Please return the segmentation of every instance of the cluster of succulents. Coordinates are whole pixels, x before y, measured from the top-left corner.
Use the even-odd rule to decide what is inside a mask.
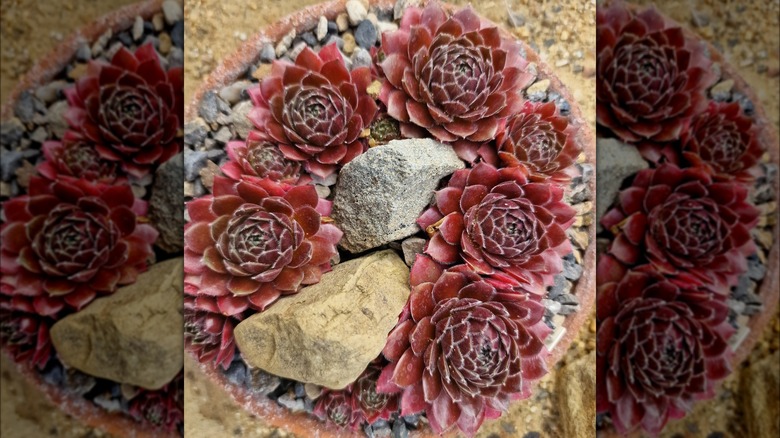
[[[373,134],[374,126],[399,124],[399,138],[432,137],[451,146],[469,167],[453,174],[417,223],[430,236],[423,255],[418,255],[411,272],[411,296],[380,357],[353,383],[340,390],[325,389],[315,403],[314,414],[339,426],[355,428],[380,419],[424,413],[434,431],[441,433],[456,427],[471,437],[487,418],[498,418],[512,400],[528,397],[533,383],[547,373],[545,339],[551,330],[545,323],[542,299],[571,248],[566,232],[574,220],[575,211],[563,199],[564,185],[572,178],[571,166],[581,152],[576,129],[552,102],[525,102],[522,92],[534,79],[519,43],[501,35],[498,28],[477,16],[469,7],[451,14],[434,1],[424,8],[408,7],[397,30],[383,33],[371,66],[348,69],[335,43],[326,45],[317,52],[305,46],[293,61],[274,61],[270,74],[248,92],[254,106],[248,116],[255,128],[245,140],[227,143],[228,158],[213,181],[212,193],[189,201],[185,240],[185,345],[200,361],[228,368],[238,352],[232,334],[237,323],[321,278],[331,267],[342,234],[329,218],[330,202],[318,197],[313,184],[334,177],[340,168],[371,147],[382,147]]]
[[[729,374],[732,351],[726,344],[735,330],[729,325],[726,301],[739,276],[747,270],[747,258],[756,251],[750,231],[758,223],[758,210],[748,201],[749,184],[755,176],[755,166],[763,152],[757,137],[757,127],[738,103],[708,101],[707,91],[717,81],[706,46],[651,8],[637,12],[618,2],[598,12],[597,123],[609,133],[628,144],[635,145],[652,167],[637,173],[629,186],[620,192],[616,204],[600,221],[612,236],[611,244],[598,263],[597,412],[608,413],[617,431],[623,434],[640,428],[658,435],[669,419],[684,417],[695,400],[713,397],[715,384]]]
[[[41,370],[56,357],[49,335],[49,327],[59,319],[82,309],[98,297],[114,293],[119,287],[133,283],[154,258],[153,246],[159,233],[147,220],[147,202],[134,194],[130,183],[145,176],[181,150],[182,102],[183,73],[181,68],[162,69],[155,47],[148,43],[131,52],[122,46],[109,62],[93,61],[88,64],[88,72],[72,86],[64,90],[69,106],[65,115],[69,128],[60,140],[45,141],[42,147],[44,159],[39,162],[24,194],[3,202],[4,222],[2,226],[2,284],[0,290],[0,308],[3,314],[2,342],[17,362],[29,364]],[[181,418],[154,424],[170,429],[176,427]],[[164,406],[165,415],[173,415],[171,409],[181,411],[181,404],[176,407]],[[167,391],[151,391],[164,398]]]

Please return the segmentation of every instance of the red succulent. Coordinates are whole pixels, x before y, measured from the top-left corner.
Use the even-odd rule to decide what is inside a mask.
[[[640,150],[645,158],[654,162],[671,162],[679,165],[683,160],[693,166],[702,167],[717,179],[726,180],[736,178],[747,182],[754,178],[753,171],[764,151],[757,138],[756,130],[751,119],[744,114],[738,102],[724,103],[710,102],[706,111],[694,117],[681,135],[679,143],[660,145],[651,143],[640,145]]]
[[[527,87],[533,78],[525,69],[527,63],[522,57],[518,43],[507,38],[502,38],[497,27],[484,22],[469,7],[449,16],[437,2],[429,2],[425,9],[407,8],[401,21],[399,31],[383,33],[379,67],[384,78],[379,98],[386,105],[388,114],[401,122],[401,134],[406,137],[426,137],[426,131],[441,141],[451,142],[462,139],[478,143],[493,140],[507,118],[519,110],[522,98],[519,91]]]
[[[576,127],[570,124],[567,118],[557,113],[555,102],[537,103],[527,102],[519,113],[509,119],[506,129],[501,131],[495,139],[500,159],[508,166],[518,166],[526,173],[532,181],[543,181],[550,178],[560,182],[568,181],[571,177],[572,165],[582,150],[575,140]]]
[[[72,132],[67,131],[62,142],[56,141],[45,141],[42,147],[45,159],[37,167],[38,172],[49,180],[66,179],[77,179],[82,178],[91,182],[108,184],[124,182],[125,178],[119,176],[116,163],[104,159],[99,155],[94,146],[87,143],[78,137],[74,137]]]
[[[225,175],[235,180],[248,176],[262,178],[268,178],[274,181],[290,184],[301,185],[309,182],[311,178],[302,173],[302,167],[300,162],[289,159],[282,153],[278,146],[271,142],[263,135],[254,130],[249,135],[246,142],[232,141],[227,144],[226,148],[230,161],[226,162],[221,168]]]
[[[699,286],[685,274],[670,279],[658,273],[652,265],[645,265],[629,271],[612,270],[605,276],[600,275],[597,308],[598,327],[597,338],[597,412],[609,414],[619,434],[626,434],[639,427],[654,435],[660,432],[669,419],[681,418],[691,409],[693,401],[714,396],[714,383],[730,374],[730,351],[727,342],[734,330],[728,322],[727,295]],[[618,266],[615,262],[602,259],[598,264],[609,263]]]
[[[187,206],[191,221],[185,228],[185,292],[193,296],[207,295],[216,298],[218,308],[223,315],[232,316],[251,308],[261,311],[282,295],[296,293],[302,285],[318,283],[322,273],[330,270],[330,259],[337,254],[336,246],[342,235],[341,231],[331,223],[322,223],[322,217],[330,213],[330,202],[319,198],[313,185],[291,186],[274,182],[268,179],[255,179],[236,182],[223,177],[215,177],[213,195],[190,201]]]
[[[97,294],[113,293],[118,286],[133,283],[138,274],[146,269],[148,259],[153,256],[152,245],[159,233],[150,225],[143,223],[138,218],[146,213],[146,203],[135,198],[129,185],[113,186],[94,185],[83,180],[51,182],[34,176],[30,182],[28,195],[12,199],[4,203],[3,208],[7,222],[2,225],[2,284],[9,295],[32,297],[34,312],[46,316],[53,316],[66,306],[78,310],[94,299]]]
[[[410,279],[412,290],[407,308],[403,312],[398,324],[389,335],[383,354],[390,362],[382,372],[377,385],[379,392],[401,392],[401,415],[408,415],[424,411],[434,431],[441,434],[455,424],[467,435],[473,436],[485,418],[497,418],[507,407],[510,400],[527,397],[530,393],[530,383],[546,374],[545,358],[547,354],[543,341],[550,331],[543,321],[544,307],[539,296],[496,287],[463,264],[446,270],[425,255],[419,255],[413,266]]]
[[[324,420],[331,422],[339,427],[357,429],[364,420],[360,411],[354,409],[352,401],[352,394],[348,389],[336,391],[324,389],[322,393],[318,399],[313,411],[314,415]]]
[[[153,167],[166,161],[181,150],[181,140],[179,134],[183,120],[183,73],[181,68],[172,68],[166,72],[160,64],[159,57],[152,43],[141,45],[133,54],[122,47],[113,57],[110,64],[93,61],[88,64],[87,74],[76,82],[76,86],[65,91],[69,104],[66,117],[72,129],[79,133],[85,140],[95,144],[95,148],[102,158],[116,162],[129,174],[139,178],[149,173]]]
[[[367,423],[371,424],[380,419],[385,420],[389,420],[392,415],[398,411],[398,396],[395,394],[390,394],[378,392],[377,387],[377,382],[385,363],[377,361],[368,366],[358,379],[350,386],[353,406],[353,410],[360,412]]]
[[[139,421],[145,421],[169,433],[174,433],[183,422],[184,418],[184,414],[183,410],[184,404],[183,375],[181,372],[169,383],[159,390],[143,390],[129,401],[129,415]]]
[[[0,296],[0,340],[7,349],[15,362],[20,363],[28,362],[42,370],[51,358],[53,351],[49,331],[51,320],[37,315],[31,299],[23,296],[10,296],[4,294]]]
[[[657,168],[639,171],[630,187],[620,192],[618,206],[603,216],[601,224],[616,235],[608,251],[621,263],[631,266],[644,263],[645,258],[664,274],[675,275],[685,272],[705,283],[715,283],[720,287],[730,286],[747,267],[746,257],[754,251],[754,244],[749,231],[758,221],[758,210],[747,202],[748,189],[742,185],[729,182],[713,182],[712,177],[700,168],[681,169],[671,164],[663,164]]]
[[[678,139],[687,119],[703,111],[707,105],[706,90],[715,80],[710,61],[705,52],[704,44],[685,36],[682,28],[669,22],[653,8],[634,14],[622,2],[615,2],[607,8],[599,8],[597,15],[597,122],[607,128],[624,141],[635,142],[642,140],[657,142],[666,142]]]
[[[241,319],[241,315],[229,316],[224,315],[219,308],[216,298],[204,295],[197,296],[185,295],[184,302],[184,335],[185,345],[188,350],[193,352],[201,363],[213,362],[227,370],[234,357],[236,349],[233,333],[235,326]]]
[[[449,265],[463,261],[480,274],[489,276],[513,286],[519,286],[538,293],[544,293],[544,286],[552,284],[553,276],[562,270],[561,257],[569,253],[571,248],[565,231],[573,221],[575,211],[562,201],[563,190],[559,185],[544,183],[529,183],[519,167],[497,169],[486,163],[479,163],[474,168],[455,171],[446,188],[436,192],[434,204],[417,221],[421,228],[428,229],[432,236],[424,252],[438,262]]]
[[[330,176],[342,165],[364,152],[366,145],[360,137],[363,130],[369,127],[377,111],[377,106],[366,90],[371,81],[371,73],[368,67],[356,68],[350,72],[346,67],[340,52],[334,43],[322,48],[318,54],[307,47],[297,57],[294,64],[282,61],[274,61],[270,76],[264,78],[259,87],[247,90],[255,106],[248,116],[255,126],[279,144],[280,149],[288,159],[305,162],[306,171],[323,178]]]

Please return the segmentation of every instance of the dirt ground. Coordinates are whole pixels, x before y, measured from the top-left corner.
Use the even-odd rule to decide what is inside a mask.
[[[780,117],[778,2],[750,2],[746,10],[736,2],[722,2],[715,0],[667,0],[659,8],[675,19],[686,24],[699,23],[694,29],[704,37],[717,42],[742,75],[756,91],[771,120],[777,124]],[[508,28],[508,8],[524,17],[525,25],[511,30],[519,37],[533,43],[574,95],[586,118],[594,120],[595,66],[595,1],[504,0],[472,2],[479,13]],[[189,99],[201,80],[227,55],[252,33],[294,11],[318,1],[314,0],[265,0],[259,1],[185,0],[185,96]],[[49,52],[60,40],[86,22],[132,1],[126,0],[103,0],[98,2],[71,0],[0,0],[2,35],[0,99],[4,101],[20,75],[37,59]],[[261,420],[243,411],[211,383],[205,380],[189,360],[185,365],[186,383],[185,433],[187,437],[236,436],[276,437],[287,436],[284,432],[265,427]],[[3,425],[0,434],[4,437],[54,436],[79,437],[105,436],[98,431],[89,431],[59,412],[24,382],[3,359],[1,372]],[[714,401],[699,404],[693,413],[684,420],[671,424],[664,436],[681,437],[733,436],[733,430],[744,430],[741,384],[747,365],[743,365],[725,384]],[[487,424],[480,436],[487,437],[560,436],[558,408],[551,401],[535,400],[517,403],[501,420]],[[779,348],[780,323],[776,317],[747,363],[756,362]],[[595,343],[595,324],[586,326],[564,362],[569,363],[583,356]],[[558,371],[554,370],[541,383],[542,391],[554,393]],[[704,12],[706,20],[700,15],[694,21],[690,7]],[[456,4],[466,5],[466,0],[455,0]]]

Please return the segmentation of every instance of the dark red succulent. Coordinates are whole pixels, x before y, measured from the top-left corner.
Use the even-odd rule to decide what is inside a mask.
[[[330,422],[340,427],[346,428],[357,429],[364,420],[363,416],[359,410],[354,409],[352,401],[352,394],[348,389],[335,391],[324,389],[316,403],[313,412],[319,418]]]
[[[111,64],[93,61],[88,64],[87,74],[76,82],[76,86],[65,90],[69,105],[66,116],[69,125],[87,141],[93,143],[97,152],[106,160],[116,162],[129,174],[140,178],[150,172],[153,167],[166,161],[180,151],[182,146],[180,133],[183,121],[183,72],[181,68],[171,68],[166,72],[160,64],[159,56],[152,44],[147,42],[132,53],[123,47],[112,57]]]
[[[669,419],[681,418],[691,410],[694,401],[715,396],[714,384],[729,375],[731,351],[726,342],[734,331],[728,321],[727,295],[701,286],[686,273],[670,279],[657,272],[652,265],[644,265],[629,271],[616,269],[600,271],[597,306],[598,331],[597,336],[597,413],[609,413],[618,433],[624,435],[640,427],[652,435],[658,435]],[[619,267],[607,254],[598,264],[606,263]]]
[[[107,184],[122,184],[126,178],[121,176],[117,168],[117,163],[102,158],[96,150],[94,146],[73,135],[72,131],[67,131],[62,141],[45,141],[42,147],[45,160],[38,164],[37,169],[39,173],[48,179],[53,181],[59,178],[66,179],[77,179],[81,178],[91,182]]]
[[[214,181],[213,195],[190,201],[187,206],[191,221],[185,227],[185,292],[190,295],[215,297],[220,313],[227,316],[237,315],[248,309],[263,310],[281,295],[297,293],[301,286],[317,283],[323,272],[330,270],[330,261],[337,253],[336,246],[342,235],[341,231],[331,223],[323,223],[322,218],[330,213],[330,202],[319,198],[313,185],[293,186],[277,183],[268,179],[256,179],[236,181],[217,176]]]
[[[681,27],[669,21],[652,8],[634,14],[623,2],[615,2],[597,11],[597,122],[607,128],[624,141],[633,142],[644,140],[655,142],[666,142],[678,139],[687,119],[703,111],[707,105],[706,90],[716,79],[702,42],[686,37]]]
[[[245,142],[232,141],[227,144],[226,149],[230,160],[221,167],[222,172],[227,176],[235,180],[239,180],[246,176],[264,178],[283,183],[298,185],[303,185],[312,179],[302,171],[301,162],[286,158],[277,145],[273,143],[265,136],[257,131],[252,131]]]
[[[22,296],[10,296],[0,293],[0,341],[17,363],[28,363],[42,370],[51,358],[53,352],[49,330],[52,319],[44,318],[37,314],[30,298]]]
[[[371,73],[368,67],[361,67],[348,71],[338,47],[334,43],[326,46],[316,53],[307,47],[297,57],[294,64],[282,61],[274,61],[270,76],[264,78],[259,87],[247,90],[255,106],[249,114],[250,119],[258,129],[269,136],[276,143],[287,158],[304,162],[307,171],[322,178],[332,175],[337,169],[365,151],[366,145],[361,136],[364,129],[369,127],[377,111],[377,106],[366,90],[371,81]]]
[[[730,182],[716,182],[701,168],[679,168],[672,164],[663,164],[657,168],[639,171],[630,187],[620,192],[618,205],[603,216],[601,224],[616,235],[608,250],[618,261],[629,266],[650,262],[662,273],[669,275],[688,273],[703,283],[726,287],[734,284],[738,275],[747,269],[746,257],[756,249],[749,231],[758,221],[758,210],[747,202],[748,190],[743,185]]]
[[[462,139],[477,143],[493,140],[503,125],[506,118],[519,110],[522,100],[520,91],[527,87],[534,78],[525,71],[527,63],[521,56],[521,50],[517,42],[501,36],[497,27],[482,20],[469,7],[449,16],[437,2],[429,2],[425,9],[407,7],[397,31],[383,33],[379,65],[383,82],[379,98],[387,107],[388,114],[401,122],[401,134],[406,137],[426,137],[427,132],[442,141],[451,142]]]
[[[540,296],[497,287],[465,265],[459,265],[446,270],[427,256],[419,255],[413,265],[410,280],[412,290],[408,305],[403,312],[398,324],[389,335],[383,354],[390,363],[383,371],[376,386],[380,392],[394,393],[401,392],[401,415],[410,415],[424,411],[435,433],[441,433],[455,425],[468,436],[473,436],[486,418],[497,418],[507,407],[510,400],[530,396],[530,383],[542,377],[547,371],[545,361],[547,351],[543,341],[550,331],[543,320],[544,310]]]
[[[378,420],[389,420],[392,415],[398,411],[398,395],[378,392],[377,388],[377,384],[380,374],[386,363],[382,361],[376,361],[367,367],[367,368],[355,382],[350,385],[353,408],[353,410],[360,412],[362,416],[369,425]]]
[[[51,182],[39,177],[32,177],[29,187],[29,194],[6,201],[3,208],[7,222],[2,225],[2,276],[3,290],[9,295],[31,297],[35,313],[46,316],[53,316],[66,306],[78,310],[94,299],[96,295],[113,293],[120,285],[134,283],[139,272],[146,270],[148,260],[153,256],[152,245],[158,234],[152,226],[143,222],[140,217],[146,213],[146,202],[136,199],[128,185],[115,186],[95,185],[83,180]]]
[[[737,102],[727,103],[710,102],[706,111],[694,117],[682,132],[679,143],[661,145],[652,143],[640,144],[640,150],[645,158],[656,163],[664,161],[680,165],[684,163],[704,169],[718,180],[729,180],[735,178],[744,181],[754,180],[755,167],[764,152],[757,138],[757,134],[752,119],[746,116]]]
[[[572,176],[572,165],[581,151],[579,144],[575,141],[576,127],[569,123],[568,119],[558,113],[554,102],[536,103],[527,102],[519,113],[510,118],[505,129],[498,133],[496,140],[498,155],[506,166],[519,166],[532,181],[542,181],[550,179],[560,182],[568,181]]]
[[[218,305],[215,297],[203,295],[197,296],[185,295],[184,302],[184,335],[185,345],[188,350],[193,352],[201,363],[213,362],[228,370],[236,351],[235,340],[233,334],[235,325],[242,320],[241,315],[228,316],[223,314]]]
[[[159,390],[143,390],[129,401],[129,415],[139,421],[145,421],[169,433],[175,433],[184,422],[184,402],[183,375],[181,372],[169,383]]]
[[[561,257],[572,251],[565,231],[573,221],[575,211],[563,201],[563,189],[556,184],[540,183],[529,183],[519,166],[498,169],[486,163],[479,163],[471,169],[457,170],[451,177],[447,187],[435,193],[435,202],[417,221],[420,227],[433,234],[424,251],[438,262],[449,265],[463,261],[477,272],[513,286],[519,286],[543,295],[545,286],[552,284],[554,275],[562,271]]]

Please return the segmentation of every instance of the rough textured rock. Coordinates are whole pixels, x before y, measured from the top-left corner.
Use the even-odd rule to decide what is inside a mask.
[[[183,202],[183,193],[181,189],[183,182],[183,157],[181,152],[159,167],[155,174],[155,179],[149,206],[149,212],[152,223],[160,233],[159,237],[155,243],[159,247],[169,253],[175,253],[183,250],[183,232],[184,222],[182,206]]]
[[[119,289],[112,295],[97,299],[80,312],[68,316],[57,322],[51,329],[52,342],[61,360],[69,366],[91,375],[150,389],[158,389],[173,379],[183,366],[182,311],[182,282],[183,258],[175,258],[153,265],[147,272],[139,275],[137,282]]]
[[[595,406],[596,386],[596,374],[595,365],[596,361],[595,350],[589,354],[565,365],[558,376],[557,389],[560,405],[562,427],[564,436],[579,437],[595,437],[595,421],[596,411]]]
[[[339,175],[333,207],[333,217],[344,233],[340,246],[355,254],[412,235],[420,230],[415,221],[430,201],[440,179],[465,166],[450,147],[431,139],[393,140],[386,145],[370,149],[343,167]]]
[[[404,258],[406,264],[411,267],[415,260],[417,255],[423,252],[427,241],[426,239],[418,237],[411,237],[404,240],[401,245]]]
[[[774,354],[752,364],[746,369],[743,382],[745,387],[741,392],[744,400],[745,414],[749,436],[760,437],[773,437],[780,436],[780,378],[777,372],[778,363],[780,363],[780,351],[776,351]]]
[[[303,382],[339,389],[354,381],[371,361],[376,358],[384,346],[387,335],[397,322],[399,315],[409,296],[409,270],[402,260],[391,250],[386,250],[336,265],[331,272],[324,274],[320,283],[302,289],[298,294],[281,299],[263,312],[251,316],[236,327],[235,334],[236,343],[246,363],[273,374]]]
[[[614,201],[623,180],[641,170],[648,168],[648,164],[641,156],[635,146],[625,144],[615,139],[597,139],[597,174],[598,174],[596,215],[599,220]]]

